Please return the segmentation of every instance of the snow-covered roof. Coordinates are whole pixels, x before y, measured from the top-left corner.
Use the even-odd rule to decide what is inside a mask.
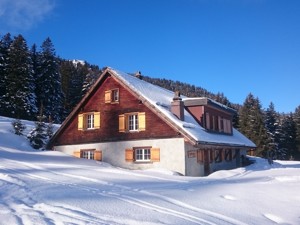
[[[138,95],[141,96],[157,110],[161,112],[166,118],[183,131],[191,137],[197,142],[203,144],[219,144],[240,146],[251,147],[257,147],[254,143],[242,134],[237,130],[233,128],[233,134],[231,135],[221,134],[209,132],[200,125],[187,110],[184,110],[184,119],[183,121],[177,118],[170,110],[172,101],[174,96],[174,92],[168,90],[152,84],[128,74],[111,68],[109,68],[110,72]],[[196,98],[189,98],[181,95],[183,101]],[[227,108],[221,104],[213,101],[222,107]]]

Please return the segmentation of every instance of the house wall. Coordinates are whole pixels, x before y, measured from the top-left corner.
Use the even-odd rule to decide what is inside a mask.
[[[102,151],[102,161],[109,163],[114,166],[119,167],[130,169],[141,169],[160,168],[164,168],[170,170],[175,171],[183,175],[187,175],[185,169],[185,153],[184,148],[185,146],[183,138],[173,138],[169,139],[160,139],[146,140],[126,141],[122,141],[102,143],[79,144],[69,145],[55,146],[54,150],[63,152],[67,154],[72,155],[76,151],[87,149],[94,149]],[[149,146],[160,149],[160,162],[139,163],[141,162],[125,162],[125,150],[135,147],[141,147],[143,146]]]
[[[204,165],[197,162],[197,152],[198,148],[196,148],[190,144],[189,143],[185,143],[185,153],[186,169],[186,173],[190,176],[205,176],[204,169]]]
[[[70,120],[70,122],[64,126],[64,129],[56,139],[54,145],[63,145],[72,144],[91,143],[106,142],[124,140],[151,139],[158,138],[165,138],[178,137],[178,132],[173,129],[154,113],[137,98],[132,94],[111,76],[107,76],[105,80],[101,84],[82,107],[81,111]],[[146,130],[138,132],[119,132],[119,123],[118,116],[125,113],[129,113],[131,112],[145,112],[146,118]],[[77,115],[86,112],[100,112],[100,129],[88,130],[78,130],[78,120]],[[119,103],[112,104],[110,103],[105,103],[105,91],[119,88]]]

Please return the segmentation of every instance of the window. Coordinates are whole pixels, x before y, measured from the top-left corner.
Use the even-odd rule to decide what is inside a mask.
[[[114,89],[106,91],[105,92],[105,103],[118,103],[119,101],[119,89]]]
[[[119,102],[119,90],[118,89],[114,89],[113,91],[112,89],[112,102]]]
[[[100,127],[100,112],[91,112],[87,113],[83,113],[78,115],[78,130],[86,130],[99,129]]]
[[[219,130],[220,132],[224,132],[224,126],[223,117],[219,117]]]
[[[102,161],[102,151],[93,149],[83,149],[79,151],[74,151],[73,154],[75,157],[80,158],[88,159],[93,160]]]
[[[87,117],[87,129],[93,129],[94,127],[94,114],[88,114]]]
[[[133,147],[135,148],[125,150],[125,161],[128,162],[140,162],[138,163],[144,162],[148,162],[146,163],[153,162],[159,162],[160,160],[160,150],[159,148],[145,147]]]
[[[141,131],[145,131],[146,127],[145,112],[139,112],[135,113],[128,113],[120,115],[119,116],[119,132],[132,132]]]
[[[223,159],[222,154],[223,150],[221,149],[216,149],[215,152],[215,156],[214,160],[215,158],[215,163],[219,163],[222,162],[222,157]]]
[[[134,115],[129,115],[128,118],[128,123],[129,131],[137,131],[138,129],[138,115],[136,114],[132,114]]]
[[[94,159],[94,151],[96,150],[82,150],[81,153],[81,158],[90,159]]]
[[[138,161],[150,161],[151,158],[150,155],[151,157],[150,152],[150,148],[143,148],[139,149],[135,149],[135,160]]]
[[[225,160],[228,161],[232,161],[232,150],[230,149],[225,149]]]

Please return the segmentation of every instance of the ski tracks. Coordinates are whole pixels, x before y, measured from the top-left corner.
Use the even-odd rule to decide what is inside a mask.
[[[214,225],[218,224],[245,225],[245,223],[218,213],[193,206],[172,198],[155,193],[150,192],[93,178],[89,178],[77,175],[55,171],[43,168],[30,163],[17,161],[8,159],[5,159],[6,163],[0,169],[8,171],[13,172],[15,164],[25,167],[22,174],[32,179],[38,180],[44,183],[67,186],[81,191],[90,192],[106,198],[111,198],[131,204],[144,209],[167,215],[171,217],[179,219],[177,224],[191,224]],[[13,212],[15,216],[16,224],[35,224],[36,221],[40,224],[59,224],[59,221],[65,221],[66,223],[85,224],[131,224],[133,221],[129,219],[120,221],[116,218],[105,215],[100,216],[94,213],[88,212],[81,208],[75,208],[71,206],[67,206],[51,205],[43,203],[38,203],[29,197],[35,195],[32,193],[27,196],[16,196],[15,200],[11,199],[12,204],[9,206],[1,206]],[[28,193],[32,190],[26,190],[26,186],[18,184],[22,180],[14,178],[17,182],[10,183],[18,188],[22,188]],[[34,174],[24,171],[30,171],[34,169],[44,174],[45,172],[54,177]],[[33,217],[30,218],[22,217],[24,211],[32,210]],[[77,181],[87,181],[83,184]],[[24,202],[24,199],[28,199],[28,202]],[[143,224],[139,221],[134,222],[136,223]],[[54,178],[59,176],[59,180]],[[19,203],[16,199],[21,199]],[[0,181],[2,180],[0,175]],[[29,223],[31,219],[32,223]]]

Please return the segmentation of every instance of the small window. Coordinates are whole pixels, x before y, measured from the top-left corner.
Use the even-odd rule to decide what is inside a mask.
[[[232,161],[232,150],[230,149],[225,149],[225,160],[228,161]]]
[[[94,154],[95,150],[81,150],[81,158],[89,159],[94,160]]]
[[[86,130],[99,129],[100,127],[100,112],[90,112],[86,113],[80,114],[78,116],[78,130]]]
[[[223,117],[219,117],[219,130],[220,132],[224,132],[224,126]]]
[[[112,89],[112,93],[111,91],[112,95],[111,97],[112,99],[111,98],[112,101],[113,102],[119,102],[119,90],[118,89],[114,89],[113,91]]]
[[[142,148],[140,149],[135,149],[135,160],[138,161],[150,161],[151,157],[150,148]]]
[[[106,91],[105,92],[105,103],[118,103],[119,101],[119,89],[114,89]]]
[[[138,162],[136,163],[144,162],[148,163],[149,162],[160,162],[160,150],[159,148],[145,147],[136,147],[129,149],[125,149],[125,161],[128,162]]]
[[[101,161],[102,161],[102,152],[101,150],[89,149],[81,149],[83,150],[75,151],[74,150],[73,155],[78,158],[83,158],[92,160]]]
[[[94,114],[88,114],[87,117],[87,129],[94,129]]]
[[[129,115],[128,118],[128,123],[129,131],[137,131],[138,129],[138,115],[136,114],[131,114],[133,115]]]
[[[119,115],[119,132],[128,132],[145,131],[146,129],[146,117],[145,112],[135,112],[133,113],[128,113]]]
[[[222,162],[222,151],[223,153],[222,149],[219,149],[215,150],[215,158],[214,159],[215,163],[219,163]]]

